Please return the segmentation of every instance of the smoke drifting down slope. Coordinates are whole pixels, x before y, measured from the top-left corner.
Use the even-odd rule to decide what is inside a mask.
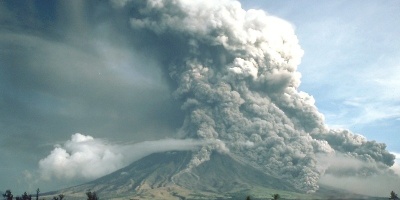
[[[221,1],[150,0],[146,1],[127,1],[115,3],[116,9],[129,9],[131,14],[130,23],[136,37],[140,38],[140,45],[149,45],[173,81],[172,85],[176,99],[183,102],[182,107],[186,114],[185,120],[180,132],[184,138],[190,138],[223,141],[203,146],[193,157],[189,164],[189,169],[209,160],[212,151],[226,151],[227,147],[232,154],[271,174],[292,180],[295,188],[309,192],[318,190],[318,180],[330,165],[319,160],[319,155],[335,157],[339,155],[369,163],[365,174],[386,170],[394,163],[394,156],[385,150],[385,145],[371,141],[345,130],[333,130],[325,125],[323,117],[315,107],[313,97],[298,90],[301,74],[296,70],[303,54],[293,29],[289,23],[258,10],[243,10],[239,2],[226,0]]]

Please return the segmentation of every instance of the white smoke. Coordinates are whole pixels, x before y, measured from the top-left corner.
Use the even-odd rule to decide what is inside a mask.
[[[385,150],[386,145],[367,140],[346,130],[333,130],[324,125],[324,119],[315,106],[313,97],[298,90],[301,74],[296,70],[303,54],[292,26],[285,21],[269,15],[260,10],[243,10],[239,2],[231,0],[211,1],[163,0],[131,1],[125,0],[114,5],[119,9],[129,9],[131,14],[130,23],[138,43],[153,48],[155,55],[175,83],[173,95],[183,103],[182,108],[187,114],[181,131],[186,138],[217,140],[223,141],[232,153],[276,176],[290,179],[296,189],[312,193],[318,189],[318,182],[321,176],[330,166],[321,167],[316,155],[331,155],[337,153],[343,154],[352,159],[375,164],[381,168],[386,169],[394,163],[394,156]],[[212,143],[203,146],[193,158],[190,168],[209,160],[211,152],[221,146]]]
[[[49,179],[54,176],[59,179],[63,178],[68,179],[79,177],[88,178],[93,178],[101,176],[116,170],[123,166],[123,157],[124,157],[116,146],[110,145],[101,140],[88,136],[83,135],[79,133],[72,135],[71,140],[68,140],[63,146],[57,145],[48,156],[39,162],[39,166],[42,178]]]
[[[167,139],[155,141],[149,141],[132,144],[121,145],[119,144],[112,144],[106,141],[100,139],[96,139],[88,135],[84,135],[77,133],[71,136],[71,140],[69,140],[62,145],[56,145],[50,154],[39,162],[39,170],[41,178],[45,180],[49,180],[53,178],[62,179],[70,179],[83,178],[88,180],[100,177],[115,171],[143,157],[152,153],[176,150],[192,150],[208,143],[204,141],[185,140]]]

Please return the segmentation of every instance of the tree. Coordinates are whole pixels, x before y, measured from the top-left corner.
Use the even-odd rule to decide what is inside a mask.
[[[65,197],[64,196],[63,194],[59,194],[58,196],[54,196],[53,199],[54,200],[61,200]]]
[[[24,193],[21,197],[22,200],[31,200],[31,195],[28,195],[25,191]]]
[[[40,192],[39,187],[36,191],[36,200],[39,200],[39,194]]]
[[[3,196],[5,200],[12,200],[13,198],[13,196],[11,190],[5,190],[7,191],[3,194],[1,195]]]
[[[96,192],[91,192],[90,189],[87,193],[86,191],[87,199],[88,200],[99,200],[99,198],[97,196]]]
[[[272,196],[273,200],[277,200],[280,199],[280,195],[278,194],[273,194]]]
[[[390,199],[395,200],[396,200],[400,199],[399,198],[397,194],[393,191],[391,191],[389,200]]]
[[[246,200],[251,200],[250,196],[248,196],[247,195]]]

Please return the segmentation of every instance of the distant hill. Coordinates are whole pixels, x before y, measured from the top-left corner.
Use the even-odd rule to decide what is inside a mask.
[[[155,153],[141,159],[122,169],[93,181],[88,183],[47,194],[50,196],[61,193],[65,195],[70,199],[83,199],[87,190],[95,191],[102,199],[245,199],[246,195],[251,195],[253,199],[262,198],[270,198],[272,194],[279,193],[282,199],[364,199],[369,198],[367,197],[329,188],[323,187],[316,193],[311,195],[307,194],[303,194],[293,188],[289,182],[271,176],[247,164],[237,160],[226,154],[213,153],[210,160],[189,171],[186,168],[192,157],[192,152],[188,151],[172,151],[174,152]]]

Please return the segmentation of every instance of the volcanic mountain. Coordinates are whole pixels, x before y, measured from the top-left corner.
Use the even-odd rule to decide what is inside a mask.
[[[170,151],[172,152],[155,153],[145,157],[115,172],[88,183],[65,189],[48,194],[49,196],[62,193],[70,199],[82,199],[89,190],[94,191],[103,199],[244,199],[247,195],[270,198],[271,194],[279,193],[282,197],[290,199],[329,198],[333,197],[342,199],[346,197],[357,197],[347,192],[331,190],[323,187],[317,193],[312,195],[304,194],[292,187],[291,183],[271,176],[254,167],[235,158],[228,154],[212,153],[210,160],[201,164],[193,169],[188,169],[187,166],[191,159],[193,153],[190,151]]]
[[[178,128],[177,138],[190,139],[205,143],[196,151],[167,152],[149,155],[116,172],[86,184],[60,191],[66,195],[84,196],[85,190],[97,191],[102,198],[109,199],[129,196],[142,199],[164,199],[173,198],[206,199],[244,196],[250,194],[265,198],[279,192],[284,198],[301,198],[304,193],[313,193],[312,198],[330,197],[329,190],[319,185],[325,169],[339,177],[348,176],[361,177],[371,174],[386,174],[394,163],[395,156],[386,150],[386,145],[373,141],[369,141],[364,137],[344,129],[332,129],[325,123],[323,114],[319,112],[312,96],[300,90],[301,74],[297,69],[304,52],[301,48],[293,26],[285,21],[260,10],[242,8],[240,2],[233,0],[220,1],[156,0],[135,1],[125,0],[112,5],[109,12],[122,13],[115,16],[115,21],[124,21],[120,28],[127,31],[127,36],[134,51],[133,55],[142,55],[152,61],[168,83],[172,99],[181,105],[182,119],[182,126]],[[56,161],[50,159],[44,171],[50,167],[49,174],[61,171]],[[147,62],[132,62],[132,68],[152,71]],[[141,76],[140,70],[129,78],[136,83],[136,78]],[[340,166],[331,163],[338,160],[346,160],[356,164],[337,162]],[[335,199],[340,193],[333,189]],[[152,125],[150,118],[142,118]],[[131,151],[124,151],[121,155],[127,154]],[[57,159],[57,154],[49,157]],[[76,157],[67,155],[67,159]],[[79,141],[76,143],[92,144]],[[85,163],[92,163],[89,158]],[[64,157],[66,151],[61,149]],[[231,152],[223,154],[215,152]],[[360,165],[363,169],[358,173]],[[68,170],[68,166],[61,170]]]

